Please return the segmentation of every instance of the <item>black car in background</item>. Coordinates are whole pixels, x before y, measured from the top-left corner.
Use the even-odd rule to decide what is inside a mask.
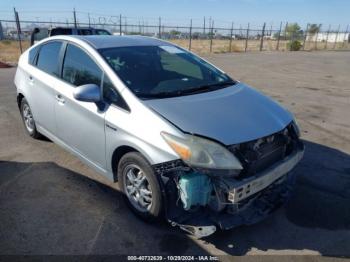
[[[58,35],[111,35],[111,33],[104,29],[97,29],[89,27],[77,27],[79,28],[71,27],[56,27],[52,28],[34,28],[34,29],[31,35],[31,45],[35,44],[36,42],[41,40],[47,37]]]

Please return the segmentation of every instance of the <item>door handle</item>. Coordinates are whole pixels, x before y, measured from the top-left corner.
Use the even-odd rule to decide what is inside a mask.
[[[61,96],[63,95],[57,94],[55,97],[58,102],[62,104],[66,103],[65,102],[65,99]]]
[[[29,76],[29,80],[30,84],[33,84],[34,83],[34,79],[30,74]]]

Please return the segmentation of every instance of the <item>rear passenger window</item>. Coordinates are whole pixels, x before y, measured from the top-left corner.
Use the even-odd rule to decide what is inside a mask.
[[[63,65],[63,79],[73,85],[78,86],[86,84],[95,84],[101,86],[102,71],[97,65],[89,56],[89,55],[79,48],[73,45],[68,44],[67,47]]]
[[[50,42],[42,45],[39,52],[37,63],[37,67],[45,72],[46,72],[52,75],[59,76],[59,55],[62,44],[61,42]]]

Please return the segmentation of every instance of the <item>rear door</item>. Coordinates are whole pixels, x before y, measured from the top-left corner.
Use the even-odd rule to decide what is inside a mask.
[[[30,96],[30,104],[37,126],[44,129],[53,135],[56,130],[55,116],[54,111],[55,91],[55,87],[60,81],[59,77],[60,73],[59,62],[62,49],[62,42],[58,41],[51,41],[39,46],[39,50],[36,58],[32,63],[33,67],[31,69],[27,79],[31,95]]]
[[[90,55],[79,47],[68,43],[65,52],[62,68],[62,79],[61,84],[56,87],[56,94],[55,109],[57,130],[56,134],[64,143],[91,163],[97,168],[105,170],[106,166],[105,157],[105,138],[104,121],[105,111],[104,106],[89,102],[83,102],[76,100],[73,96],[74,88],[81,85],[88,84],[95,84],[101,87],[103,72]]]

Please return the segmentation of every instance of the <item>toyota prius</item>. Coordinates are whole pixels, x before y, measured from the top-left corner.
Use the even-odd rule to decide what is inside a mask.
[[[170,223],[198,237],[208,236],[218,229],[227,230],[238,226],[256,223],[287,201],[292,191],[295,176],[292,170],[302,158],[304,150],[297,124],[292,114],[274,101],[251,87],[234,79],[218,68],[196,55],[168,42],[153,38],[138,36],[55,36],[41,41],[22,54],[19,61],[14,82],[17,88],[17,101],[26,131],[33,139],[43,135],[75,155],[111,181],[119,183],[119,187],[132,211],[145,220],[153,221],[165,218]]]

